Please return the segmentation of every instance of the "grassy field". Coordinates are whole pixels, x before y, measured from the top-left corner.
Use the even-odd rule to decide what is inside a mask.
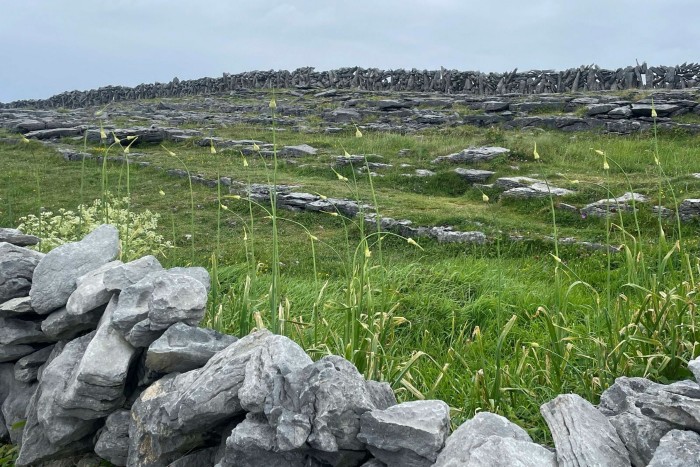
[[[538,406],[561,392],[576,392],[595,403],[601,392],[620,375],[646,376],[662,382],[688,377],[684,362],[700,353],[695,276],[699,274],[697,220],[683,224],[652,212],[656,203],[673,210],[684,198],[700,198],[700,180],[691,174],[700,171],[700,139],[680,133],[647,134],[627,137],[583,133],[531,132],[459,127],[404,135],[364,131],[359,138],[354,128],[338,134],[281,131],[274,134],[268,126],[212,128],[212,136],[286,145],[306,143],[320,150],[318,155],[284,160],[243,154],[236,150],[195,146],[190,142],[160,146],[132,146],[128,159],[211,177],[227,176],[241,183],[301,184],[300,191],[361,200],[376,206],[380,215],[412,220],[417,225],[449,225],[461,230],[481,230],[489,237],[486,245],[441,244],[425,239],[408,240],[374,230],[358,220],[326,214],[294,213],[252,204],[245,198],[169,176],[161,171],[122,163],[66,162],[50,148],[35,142],[0,145],[0,225],[17,227],[23,216],[76,208],[102,198],[106,189],[119,197],[130,193],[129,211],[158,213],[158,232],[175,246],[159,257],[166,266],[193,264],[208,267],[215,280],[205,325],[240,336],[263,324],[297,341],[316,358],[332,352],[352,360],[365,376],[389,381],[401,399],[442,398],[452,407],[455,425],[484,409],[504,414],[526,428],[540,442],[550,442]],[[453,172],[455,165],[430,163],[435,158],[474,145],[497,145],[510,149],[510,155],[473,167],[496,171],[497,176],[528,176],[546,179],[551,184],[576,191],[563,199],[501,200],[495,188],[468,185]],[[645,194],[653,201],[637,205],[637,212],[603,218],[585,217],[560,207],[562,202],[579,206],[628,191]],[[373,178],[347,167],[333,167],[335,157],[345,154],[366,154],[369,161],[393,164]],[[576,245],[558,245],[550,239],[568,237],[605,244],[599,251]],[[97,145],[87,148],[92,154],[124,156],[122,148]],[[405,177],[416,169],[433,169],[434,177]],[[68,140],[63,143],[82,148],[82,141]]]

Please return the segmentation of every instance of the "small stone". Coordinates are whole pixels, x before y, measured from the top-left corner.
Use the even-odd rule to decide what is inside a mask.
[[[54,347],[52,344],[22,358],[15,363],[14,370],[14,376],[17,381],[27,383],[31,383],[37,380],[40,367],[47,361]]]
[[[199,368],[205,365],[214,354],[224,349],[236,341],[236,337],[222,334],[210,329],[194,327],[178,322],[169,327],[164,334],[150,345],[148,349],[145,364],[151,370],[164,373],[179,372],[184,372]]]
[[[471,183],[483,183],[487,181],[495,172],[484,170],[457,168],[453,171],[463,179]]]
[[[9,317],[23,317],[28,315],[32,315],[36,316],[32,307],[31,306],[31,299],[28,297],[19,297],[11,299],[1,304],[0,305],[0,318]]]
[[[95,446],[95,453],[112,464],[119,466],[126,466],[128,451],[128,435],[130,419],[130,410],[117,410],[108,416]]]
[[[0,243],[4,242],[18,246],[30,246],[38,244],[40,240],[40,238],[33,235],[28,235],[21,232],[20,230],[11,228],[0,228]]]
[[[149,255],[130,262],[125,264],[121,264],[104,272],[103,278],[103,282],[106,289],[111,292],[120,291],[129,286],[134,284],[153,272],[158,272],[164,270],[155,256]]]
[[[14,298],[23,297],[29,294],[35,269],[44,255],[41,253],[7,243],[0,243],[0,303],[3,303]]]
[[[490,160],[496,157],[510,153],[510,150],[500,147],[471,147],[461,151],[461,152],[439,157],[431,161],[434,163],[446,162],[457,163],[465,162],[470,163]]]

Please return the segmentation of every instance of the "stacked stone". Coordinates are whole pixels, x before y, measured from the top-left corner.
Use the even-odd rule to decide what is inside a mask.
[[[628,89],[685,89],[699,85],[700,64],[685,64],[678,66],[651,67],[644,64],[611,70],[606,70],[593,65],[560,71],[548,70],[533,70],[520,72],[516,69],[505,73],[484,73],[476,71],[441,70],[380,70],[376,68],[365,69],[357,67],[318,72],[312,67],[304,67],[293,71],[279,70],[255,71],[233,74],[224,73],[221,78],[204,78],[180,81],[177,77],[168,83],[155,83],[141,84],[132,88],[121,86],[109,86],[87,91],[72,91],[62,93],[45,100],[24,100],[0,105],[7,108],[29,107],[42,108],[73,108],[91,106],[103,106],[108,103],[136,99],[151,99],[224,93],[240,89],[292,88],[317,90],[330,89],[355,89],[367,91],[399,91],[457,93],[484,96],[510,94],[533,94],[599,91],[603,90],[616,91]]]
[[[523,429],[500,416],[483,411],[450,433],[449,405],[439,399],[397,403],[389,384],[365,380],[352,364],[339,356],[327,356],[315,362],[292,340],[261,329],[241,339],[196,327],[204,314],[209,283],[208,273],[201,268],[163,268],[151,255],[126,264],[115,260],[120,249],[116,228],[102,225],[79,242],[66,244],[44,255],[19,246],[39,240],[14,231],[0,230],[0,286],[0,350],[3,361],[0,365],[0,438],[21,446],[16,466],[37,465],[56,460],[74,463],[103,459],[119,466],[351,466],[363,467],[552,466],[608,465],[613,466],[700,466],[700,385],[690,380],[664,385],[641,378],[620,377],[602,396],[598,409],[575,394],[560,395],[540,408],[551,430],[555,450],[535,443]],[[700,357],[688,364],[696,379],[700,381]]]

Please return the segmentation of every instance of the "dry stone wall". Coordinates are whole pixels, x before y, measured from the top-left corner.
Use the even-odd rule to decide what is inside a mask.
[[[342,89],[353,89],[371,91],[406,91],[482,95],[564,93],[568,92],[637,89],[683,89],[700,85],[700,64],[691,63],[674,66],[649,66],[644,63],[609,71],[593,65],[560,71],[548,70],[534,70],[522,72],[516,69],[506,73],[484,73],[475,71],[441,70],[381,70],[374,68],[351,67],[319,72],[310,67],[289,71],[284,70],[254,71],[235,74],[224,73],[220,78],[207,78],[180,81],[177,77],[168,83],[141,84],[135,87],[109,86],[93,90],[64,92],[45,100],[22,100],[3,105],[12,108],[32,106],[42,108],[72,108],[103,105],[117,101],[189,96],[222,93],[240,89],[283,88]]]
[[[16,465],[94,465],[102,459],[118,466],[160,467],[171,466],[405,467],[548,466],[700,466],[700,385],[692,380],[663,385],[641,378],[621,377],[603,393],[598,408],[573,393],[561,395],[541,407],[541,413],[552,431],[554,449],[535,443],[524,429],[497,414],[481,412],[451,433],[449,405],[437,399],[398,403],[388,383],[365,380],[350,362],[338,356],[327,356],[315,362],[292,340],[262,329],[239,339],[197,326],[205,312],[210,279],[206,270],[196,267],[164,269],[154,257],[147,256],[126,264],[117,260],[119,241],[115,227],[103,224],[79,242],[65,244],[44,255],[24,247],[40,240],[12,229],[0,230],[0,439],[20,446]],[[696,380],[700,382],[700,357],[688,364]]]

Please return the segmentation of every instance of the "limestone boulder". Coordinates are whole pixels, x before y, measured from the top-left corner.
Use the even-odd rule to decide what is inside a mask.
[[[445,402],[437,400],[422,400],[398,404],[383,410],[375,410],[364,413],[361,417],[361,427],[357,438],[364,442],[373,456],[389,466],[422,467],[428,467],[434,465],[448,435],[450,422],[449,407]]]
[[[68,243],[60,246],[46,254],[35,268],[31,287],[29,294],[32,299],[32,306],[37,313],[44,315],[66,305],[69,298],[77,286],[76,279],[115,259],[119,252],[118,230],[113,225],[102,225],[86,236],[79,242]]]

